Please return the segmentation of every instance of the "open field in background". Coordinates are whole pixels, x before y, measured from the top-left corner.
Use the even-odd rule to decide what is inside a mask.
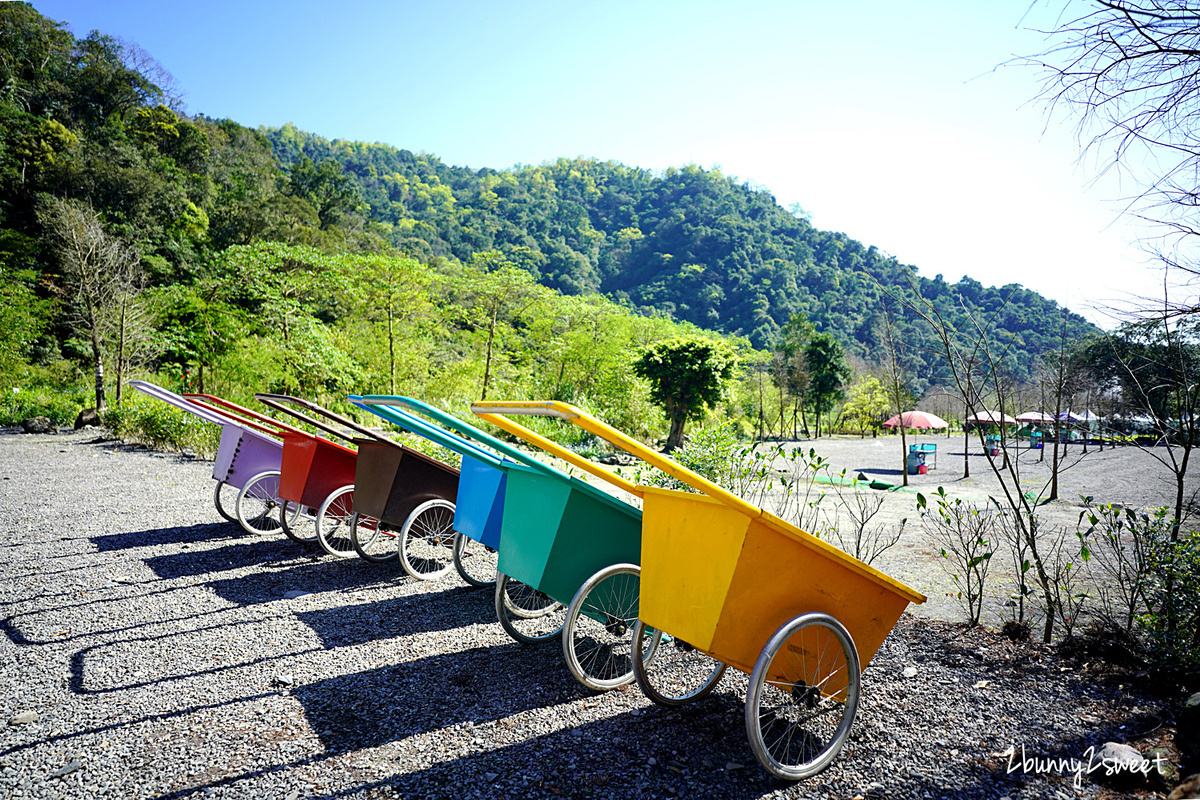
[[[872,524],[895,526],[908,519],[901,542],[873,564],[929,596],[927,604],[910,608],[915,614],[949,620],[963,619],[956,601],[947,594],[953,587],[928,533],[921,528],[915,500],[918,491],[929,497],[941,485],[949,496],[984,506],[992,495],[1003,501],[1002,487],[990,468],[977,439],[972,439],[969,452],[970,477],[964,478],[964,439],[961,433],[953,436],[908,436],[907,443],[936,443],[937,466],[924,475],[909,475],[909,486],[892,491],[840,487],[843,492],[859,491],[886,498]],[[1154,457],[1170,458],[1165,448],[1148,451],[1131,446],[1099,448],[1090,444],[1085,454],[1081,445],[1070,444],[1059,477],[1059,500],[1039,505],[1043,528],[1048,533],[1064,527],[1074,531],[1084,506],[1080,496],[1091,496],[1097,501],[1150,509],[1174,504],[1174,475]],[[845,468],[848,478],[861,474],[893,485],[902,483],[900,437],[832,437],[784,443],[786,449],[814,450],[830,462],[833,475]],[[1044,495],[1050,476],[1051,449],[1041,451],[1024,448],[1008,450],[1019,466],[1022,492]],[[994,598],[983,617],[986,624],[998,627],[1009,614],[1002,604],[1011,591],[1011,572],[1003,569],[1009,559],[998,542],[989,592]],[[1189,497],[1200,488],[1200,475],[1193,474],[1186,480]]]

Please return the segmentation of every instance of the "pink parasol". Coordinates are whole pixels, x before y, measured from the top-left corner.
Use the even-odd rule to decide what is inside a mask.
[[[897,427],[902,426],[906,428],[925,429],[933,429],[948,428],[950,424],[938,416],[929,412],[914,410],[897,415],[882,423],[884,427]]]

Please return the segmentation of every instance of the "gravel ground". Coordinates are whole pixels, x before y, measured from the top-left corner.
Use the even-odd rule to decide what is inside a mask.
[[[687,708],[668,710],[652,706],[635,687],[596,696],[571,679],[557,646],[523,647],[509,640],[494,619],[490,594],[451,578],[423,584],[404,577],[397,566],[328,558],[278,536],[250,537],[218,518],[211,504],[211,463],[98,440],[95,434],[26,435],[0,432],[0,507],[5,508],[0,572],[0,798],[212,798],[542,797],[1036,798],[1128,796],[1131,792],[1054,770],[1041,774],[1009,769],[1009,752],[1087,759],[1087,748],[1111,740],[1134,743],[1144,751],[1168,737],[1165,702],[1123,685],[1123,676],[1060,662],[1039,646],[1013,644],[985,632],[905,615],[865,673],[863,700],[850,740],[834,766],[815,778],[790,785],[765,775],[750,752],[742,720],[745,677],[727,676],[713,695]]]
[[[1059,500],[1042,508],[1049,514],[1060,513],[1073,522],[1081,505],[1081,496],[1093,496],[1097,502],[1143,507],[1173,505],[1175,496],[1174,476],[1160,459],[1171,460],[1167,447],[1143,449],[1134,446],[1104,447],[1072,443],[1061,452]],[[983,499],[990,495],[1002,496],[1000,487],[977,440],[973,436],[967,457],[970,475],[964,479],[964,442],[962,434],[951,436],[907,436],[907,443],[936,444],[936,466],[924,475],[909,475],[909,486],[926,493],[942,486],[959,496]],[[812,448],[831,461],[833,473],[845,468],[851,477],[859,472],[897,485],[904,479],[900,467],[903,451],[899,435],[873,437],[835,436],[790,443],[786,447]],[[1009,452],[1016,459],[1022,492],[1044,495],[1050,476],[1052,444],[1041,450],[1013,446]],[[1191,469],[1185,488],[1190,497],[1200,488],[1200,474]]]

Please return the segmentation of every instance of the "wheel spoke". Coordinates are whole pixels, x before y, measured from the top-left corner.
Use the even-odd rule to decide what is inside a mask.
[[[399,539],[399,554],[403,566],[412,577],[424,580],[433,580],[445,574],[453,564],[453,552],[455,533],[453,529],[454,504],[442,499],[435,499],[423,503],[414,510],[404,524]]]
[[[346,486],[332,492],[319,509],[315,523],[318,542],[326,552],[337,557],[352,557],[356,553],[351,539],[350,526],[353,515],[353,486]]]
[[[633,631],[636,627],[639,602],[640,570],[636,565],[624,564],[606,568],[590,578],[579,590],[571,604],[563,639],[564,655],[573,674],[583,685],[596,690],[608,690],[633,680]]]
[[[493,586],[496,580],[498,552],[494,549],[461,534],[456,534],[453,549],[453,559],[456,570],[468,584],[478,587]]]
[[[821,614],[807,614],[791,620],[772,636],[752,671],[746,709],[747,731],[755,754],[766,769],[777,776],[789,779],[806,777],[822,770],[835,758],[847,735],[857,708],[859,678],[858,659],[851,639],[843,626],[831,617]]]
[[[726,669],[726,665],[680,640],[650,629],[640,622],[633,632],[634,648],[633,660],[635,677],[644,694],[655,703],[665,706],[677,706],[700,699],[715,689]]]

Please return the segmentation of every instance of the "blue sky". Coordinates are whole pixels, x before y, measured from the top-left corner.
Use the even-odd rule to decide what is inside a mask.
[[[784,205],[800,204],[819,228],[841,231],[951,283],[966,274],[987,284],[1022,283],[1110,328],[1113,323],[1100,309],[1131,295],[1162,295],[1162,279],[1135,243],[1144,233],[1119,217],[1121,187],[1078,164],[1078,146],[1068,121],[1048,121],[1036,101],[1041,75],[1012,61],[1047,46],[1037,29],[1052,25],[1063,4],[1057,0],[905,3],[865,0],[849,5],[803,0],[725,3],[702,0],[563,2],[361,0],[353,3],[259,0],[165,3],[158,0],[33,0],[35,9],[83,36],[94,29],[138,43],[172,73],[185,94],[186,110],[251,126],[292,124],[325,137],[378,142],[436,155],[449,164],[500,169],[579,155],[654,169],[695,163],[768,189]]]

